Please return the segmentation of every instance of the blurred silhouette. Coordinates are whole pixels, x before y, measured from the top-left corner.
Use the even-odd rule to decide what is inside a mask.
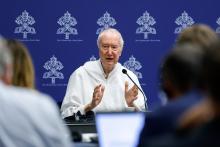
[[[174,48],[166,58],[162,64],[161,75],[161,87],[167,96],[170,102],[166,105],[157,109],[148,115],[147,116],[145,121],[145,125],[140,136],[140,141],[139,146],[145,146],[148,142],[151,139],[158,136],[175,131],[178,125],[180,116],[189,108],[201,101],[203,96],[204,86],[202,76],[202,62],[207,50],[209,50],[214,43],[219,38],[216,34],[211,28],[206,25],[202,24],[197,24],[183,30],[180,34],[177,39],[176,44]]]
[[[28,50],[23,43],[22,43],[17,40],[13,39],[8,39],[7,42],[9,48],[12,54],[13,58],[13,73],[12,84],[15,86],[20,86],[34,89],[35,87],[35,78],[34,69],[31,57],[28,51]]]
[[[204,81],[206,89],[206,94],[207,92],[206,98],[201,102],[184,113],[184,114],[181,119],[180,124],[180,130],[183,132],[190,132],[190,134],[192,130],[196,128],[196,131],[191,134],[191,136],[196,137],[194,136],[198,137],[193,140],[190,141],[199,141],[202,137],[209,136],[204,139],[200,141],[209,145],[214,143],[214,142],[219,145],[220,145],[220,141],[218,141],[217,136],[219,136],[220,128],[220,87],[219,89],[220,79],[219,75],[220,73],[220,39],[219,41],[215,43],[209,51],[208,50],[204,59],[204,67],[203,71],[204,75]],[[198,134],[193,134],[196,132]]]
[[[19,87],[10,86],[12,79],[12,74],[13,70],[12,67],[13,61],[10,52],[8,48],[7,43],[4,39],[0,39],[0,129],[1,127],[0,136],[0,146],[5,147],[67,147],[71,147],[71,142],[70,135],[67,129],[64,125],[62,120],[60,117],[59,111],[51,97],[40,93],[36,91],[25,88]]]
[[[207,25],[205,24],[195,24],[185,29],[181,32],[177,38],[176,43],[177,44],[183,44],[188,43],[198,45],[202,48],[201,49],[207,50],[208,49],[209,51],[210,46],[218,40],[218,37],[214,30]]]
[[[182,45],[175,46],[173,51],[167,55],[162,65],[161,73],[161,84],[165,92],[172,100],[171,102],[164,106],[159,108],[151,113],[147,114],[144,127],[141,134],[140,138],[140,142],[139,146],[145,146],[145,143],[152,138],[159,135],[174,131],[179,117],[186,109],[195,104],[199,102],[202,97],[202,95],[199,89],[197,89],[197,86],[201,72],[201,67],[203,55],[203,51],[197,46],[188,44],[180,44]]]
[[[160,78],[161,86],[162,90],[166,93],[167,97],[171,102],[171,100],[175,100],[177,99],[192,89],[197,89],[199,83],[200,83],[201,66],[202,58],[204,53],[203,52],[198,46],[186,44],[182,44],[174,47],[174,49],[169,55],[165,57],[165,59],[162,64],[160,72]]]
[[[173,147],[171,146],[186,147],[194,147],[194,146],[198,147],[202,146],[205,147],[209,146],[216,147],[220,146],[219,134],[220,136],[220,89],[219,85],[220,81],[220,40],[212,44],[209,49],[204,56],[203,65],[203,69],[202,71],[204,79],[204,85],[206,93],[206,97],[200,102],[187,110],[180,118],[178,129],[177,131],[159,137],[149,141],[144,145],[149,146],[158,147],[162,146],[166,146]]]

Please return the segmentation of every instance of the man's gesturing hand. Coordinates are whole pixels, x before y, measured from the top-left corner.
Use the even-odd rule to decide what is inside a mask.
[[[134,105],[133,106],[133,101],[137,99],[138,91],[138,90],[137,86],[134,85],[133,87],[128,90],[128,83],[126,80],[125,87],[125,97],[127,104],[129,107],[133,107]]]
[[[94,108],[101,102],[102,98],[104,93],[105,87],[100,84],[101,85],[96,86],[94,89],[93,96],[91,104],[91,107]]]

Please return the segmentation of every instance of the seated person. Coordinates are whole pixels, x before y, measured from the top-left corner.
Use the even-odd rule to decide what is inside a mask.
[[[70,77],[66,92],[61,108],[61,114],[63,118],[71,116],[79,112],[83,114],[90,111],[124,111],[128,110],[137,111],[141,111],[145,110],[145,101],[142,93],[138,92],[138,88],[134,85],[126,75],[122,73],[122,69],[125,69],[118,61],[121,55],[123,47],[124,42],[122,37],[120,33],[115,29],[109,28],[100,33],[97,40],[97,44],[99,49],[99,53],[100,59],[96,61],[91,61],[87,62],[82,66],[75,70]],[[139,81],[134,73],[127,69],[128,73],[131,77],[137,84],[140,87]]]
[[[169,147],[175,146],[182,147],[208,147],[206,146],[219,147],[220,143],[219,137],[220,133],[220,86],[219,88],[220,78],[219,76],[220,72],[220,40],[207,50],[203,62],[203,69],[202,71],[204,79],[204,85],[205,89],[204,90],[206,94],[203,100],[188,109],[181,116],[178,123],[178,129],[174,132],[170,132],[169,134],[163,135],[154,139],[149,141],[145,146],[154,147],[166,146]]]
[[[202,24],[197,24],[183,30],[180,34],[177,39],[176,45],[177,51],[175,48],[165,60],[162,69],[162,88],[168,97],[169,100],[168,104],[163,107],[159,108],[148,116],[147,115],[144,128],[142,131],[140,138],[139,146],[144,146],[153,138],[172,132],[177,129],[179,119],[184,112],[189,108],[194,105],[200,102],[203,95],[204,88],[202,76],[202,62],[206,51],[210,49],[212,45],[219,38],[216,34],[209,26]]]
[[[201,66],[203,54],[202,50],[196,46],[192,46],[188,44],[176,46],[172,52],[166,57],[162,65],[161,76],[162,80],[161,84],[164,91],[167,95],[172,101],[167,104],[168,105],[163,106],[152,112],[146,116],[146,122],[141,134],[140,139],[139,146],[143,146],[147,141],[156,136],[175,130],[178,119],[185,110],[191,106],[199,102],[202,97],[202,95],[197,87],[198,87],[198,82],[201,72]]]
[[[19,87],[10,86],[12,83],[13,70],[12,67],[12,57],[7,46],[5,41],[2,39],[0,39],[0,129],[0,146],[3,147],[70,147],[71,145],[70,135],[67,129],[64,125],[59,113],[58,109],[52,98],[46,95],[33,90],[28,89]]]

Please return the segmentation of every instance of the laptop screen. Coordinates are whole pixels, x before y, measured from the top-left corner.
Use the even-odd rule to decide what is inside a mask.
[[[100,147],[136,147],[138,143],[139,139],[139,135],[143,127],[145,119],[145,114],[140,112],[139,113],[133,112],[134,113],[126,112],[121,112],[117,113],[115,112],[113,113],[97,113],[96,116],[96,125]]]

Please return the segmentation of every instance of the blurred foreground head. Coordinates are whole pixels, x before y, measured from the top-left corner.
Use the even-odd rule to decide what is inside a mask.
[[[209,49],[212,44],[216,42],[217,39],[218,41],[218,37],[214,30],[207,25],[203,24],[195,24],[185,29],[181,32],[177,38],[177,40],[176,44],[182,44],[186,43],[195,44],[201,46],[201,49]]]
[[[34,69],[31,57],[28,51],[28,50],[24,44],[17,40],[12,39],[8,39],[7,42],[8,47],[10,50],[13,57],[13,73],[12,84],[15,86],[19,86],[29,88],[34,88],[35,86],[35,78]]]
[[[6,84],[9,85],[11,84],[12,76],[12,58],[9,50],[7,46],[6,41],[2,38],[0,38],[0,80]]]
[[[219,87],[220,81],[220,40],[218,40],[210,46],[209,50],[207,50],[205,55],[204,56],[202,73],[203,73],[205,89],[207,93],[207,97],[202,101],[198,104],[191,108],[187,111],[185,113],[180,120],[180,125],[182,129],[191,130],[196,127],[201,126],[201,124],[207,123],[213,121],[216,117],[219,121],[220,111],[220,85]],[[215,123],[214,127],[209,127],[210,130],[214,129],[213,133],[214,132],[217,131],[219,127],[219,122]],[[208,133],[203,134],[206,135],[211,132],[209,129]]]
[[[205,57],[204,64],[204,73],[206,89],[208,90],[208,92],[212,99],[220,104],[220,40],[218,40],[207,53]]]
[[[179,44],[181,45],[176,45],[171,51],[165,58],[162,64],[161,73],[161,87],[166,94],[170,100],[180,96],[193,89],[197,88],[201,77],[201,69],[204,52],[203,51],[200,47],[192,44]]]

